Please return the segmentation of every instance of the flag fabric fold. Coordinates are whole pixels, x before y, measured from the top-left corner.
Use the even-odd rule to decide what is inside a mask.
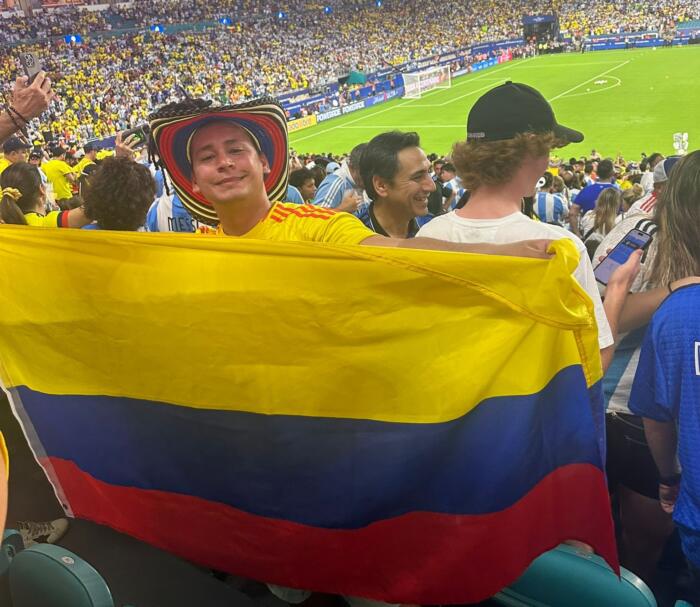
[[[591,301],[570,276],[579,258],[569,241],[558,241],[551,261],[414,250],[253,241],[172,234],[107,233],[0,227],[0,376],[33,449],[68,513],[106,524],[203,565],[276,584],[406,603],[456,603],[482,600],[516,579],[534,558],[567,538],[588,542],[616,568],[616,554],[603,466],[601,368]]]

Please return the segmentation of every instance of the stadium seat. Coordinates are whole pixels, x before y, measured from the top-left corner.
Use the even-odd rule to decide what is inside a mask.
[[[600,607],[656,607],[657,603],[651,591],[640,578],[622,567],[619,579],[604,560],[598,556],[584,552],[566,545],[561,545],[536,559],[519,579],[514,584],[498,593],[492,600],[494,604],[509,607],[589,607],[593,605]]]
[[[114,607],[114,603],[109,589],[103,578],[92,566],[72,552],[60,546],[45,544],[38,544],[25,549],[20,535],[16,531],[10,530],[5,532],[0,553],[0,604],[10,607]]]

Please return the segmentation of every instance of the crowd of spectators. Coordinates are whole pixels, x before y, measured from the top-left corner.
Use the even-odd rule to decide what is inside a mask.
[[[4,19],[0,17],[0,37],[2,37],[2,43],[18,43],[30,39],[48,39],[69,34],[79,34],[86,37],[90,32],[110,30],[111,26],[106,17],[106,13],[102,11],[92,11],[82,10],[76,7],[63,7],[56,10],[37,12],[28,18],[20,13]]]
[[[560,18],[561,31],[573,34],[598,35],[655,31],[665,33],[673,30],[678,23],[700,18],[700,8],[697,3],[691,0],[673,0],[669,2],[652,3],[629,0],[617,0],[610,2],[595,2],[591,0],[582,0],[565,3]]]
[[[363,0],[316,2],[290,0],[273,8],[263,0],[225,0],[216,3],[160,0],[97,12],[68,7],[0,20],[0,44],[77,33],[83,34],[83,43],[68,45],[62,40],[47,41],[20,48],[36,52],[53,79],[59,99],[52,105],[45,135],[69,142],[105,137],[141,123],[153,108],[185,90],[191,97],[205,97],[220,103],[232,103],[264,94],[278,95],[289,91],[322,90],[324,85],[353,70],[368,73],[492,40],[514,39],[522,36],[522,15],[558,13],[563,30],[583,34],[671,27],[676,21],[700,17],[700,5],[686,0],[666,0],[652,10],[650,2],[562,2],[555,0],[505,3],[483,0],[467,3],[456,0],[414,0],[407,2],[388,0],[380,7]],[[231,15],[232,26],[164,34],[136,31],[116,37],[90,37],[87,33],[111,29],[114,23],[127,27],[212,20]],[[19,69],[16,51],[0,55],[0,82],[12,82]],[[470,55],[458,57],[462,64],[473,61]]]

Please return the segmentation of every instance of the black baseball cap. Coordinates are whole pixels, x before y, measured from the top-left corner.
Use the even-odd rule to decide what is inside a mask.
[[[470,111],[467,122],[467,141],[500,141],[514,138],[517,134],[554,132],[555,136],[569,143],[577,143],[583,141],[584,135],[580,132],[558,124],[551,106],[539,91],[528,85],[509,81],[504,84],[492,89],[479,98]]]
[[[2,148],[3,152],[7,154],[18,151],[23,150],[28,150],[32,148],[32,145],[23,141],[17,137],[11,137],[3,143]]]
[[[53,158],[59,157],[67,153],[67,150],[63,147],[59,145],[55,145],[50,148],[50,153]]]

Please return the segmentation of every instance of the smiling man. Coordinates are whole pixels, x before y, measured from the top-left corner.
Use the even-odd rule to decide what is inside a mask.
[[[416,218],[428,215],[428,197],[437,188],[430,174],[431,164],[421,147],[418,133],[393,131],[375,136],[365,149],[360,162],[360,171],[366,191],[372,202],[358,215],[362,222],[373,231],[384,236],[398,238],[411,238],[415,236],[419,228]]]
[[[261,98],[238,105],[214,108],[205,100],[191,100],[166,106],[151,116],[151,130],[155,151],[170,177],[175,190],[189,212],[201,222],[215,227],[219,235],[270,240],[327,242],[339,244],[355,244],[547,258],[546,250],[549,241],[540,240],[498,245],[488,243],[472,244],[443,242],[429,238],[413,238],[383,236],[373,232],[352,215],[312,205],[289,204],[281,201],[287,189],[288,175],[288,145],[286,116],[280,105],[273,98]],[[425,193],[416,192],[416,198],[425,198],[433,186],[428,184],[428,165],[419,171],[426,176]]]

